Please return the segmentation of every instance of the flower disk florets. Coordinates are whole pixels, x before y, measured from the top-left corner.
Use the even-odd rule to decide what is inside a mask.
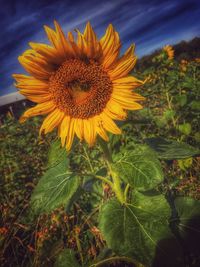
[[[58,108],[64,112],[65,114],[75,118],[87,119],[101,113],[105,107],[109,99],[112,92],[112,84],[108,75],[97,62],[91,60],[89,61],[85,61],[77,59],[69,59],[64,62],[56,72],[51,75],[49,88],[52,94],[53,100]]]

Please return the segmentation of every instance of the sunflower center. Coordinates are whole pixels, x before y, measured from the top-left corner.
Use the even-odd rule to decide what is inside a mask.
[[[68,115],[72,117],[77,118],[87,119],[101,113],[105,107],[110,98],[112,91],[112,83],[108,75],[102,68],[99,64],[93,61],[86,62],[81,60],[75,59],[68,59],[62,64],[56,72],[54,72],[50,78],[50,90],[52,94],[53,100],[59,109],[63,111]]]

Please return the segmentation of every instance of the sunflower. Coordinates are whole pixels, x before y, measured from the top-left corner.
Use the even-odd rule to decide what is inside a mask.
[[[167,45],[163,47],[163,49],[166,53],[168,57],[169,60],[170,58],[170,60],[174,58],[174,49],[171,47],[173,46]]]
[[[183,59],[182,61],[181,59],[180,66],[181,71],[185,72],[187,70],[187,66],[189,62],[188,61]]]
[[[31,49],[27,50],[18,58],[20,63],[30,75],[14,74],[13,76],[17,82],[16,85],[20,93],[30,100],[38,104],[34,107],[29,109],[20,117],[20,122],[24,122],[27,118],[38,115],[47,115],[42,124],[39,132],[46,134],[56,128],[58,128],[58,134],[61,139],[61,144],[68,150],[70,149],[75,135],[81,140],[85,140],[91,147],[95,142],[97,135],[108,142],[108,137],[107,132],[120,135],[121,131],[113,120],[124,120],[127,115],[127,110],[137,110],[143,107],[137,102],[144,99],[144,98],[131,90],[145,83],[132,76],[128,75],[133,68],[136,62],[136,57],[134,54],[134,44],[129,47],[123,56],[119,57],[120,49],[121,45],[118,33],[115,30],[112,25],[109,25],[103,37],[99,41],[89,22],[87,24],[83,34],[76,29],[77,38],[75,39],[70,31],[66,37],[59,24],[55,21],[55,30],[48,27],[44,26],[47,35],[51,45],[39,43],[30,43]]]

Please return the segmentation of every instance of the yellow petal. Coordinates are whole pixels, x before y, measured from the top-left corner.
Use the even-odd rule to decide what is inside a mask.
[[[104,112],[112,118],[112,119],[117,120],[124,120],[127,116],[127,114],[120,105],[121,104],[119,104],[115,101],[110,100],[107,104],[105,110],[104,108]]]
[[[76,28],[77,36],[77,46],[78,46],[80,51],[83,56],[87,56],[87,44],[83,34],[77,29]]]
[[[19,56],[18,59],[21,64],[25,69],[26,71],[37,79],[42,80],[48,80],[51,74],[51,72],[46,70],[38,64],[34,62],[33,62],[29,59],[28,59],[24,56]]]
[[[108,131],[114,134],[121,134],[121,131],[109,116],[104,112],[99,115],[101,118],[103,127]]]
[[[18,82],[16,85],[17,88],[35,90],[43,90],[41,91],[46,92],[48,88],[49,87],[48,82],[35,79],[34,77],[20,74],[12,74],[13,78]]]
[[[71,118],[70,122],[69,129],[66,140],[66,148],[68,152],[71,148],[73,142],[75,130],[74,132],[74,125],[75,119]]]
[[[115,98],[120,98],[129,99],[135,101],[135,100],[137,101],[141,101],[145,99],[144,97],[138,94],[131,91],[130,89],[118,90],[114,89],[116,90],[113,90],[112,96]]]
[[[24,82],[28,81],[37,80],[31,76],[29,76],[22,74],[14,74],[12,75],[14,79],[16,79],[17,82]]]
[[[22,123],[28,119],[29,117],[33,117],[34,116],[46,114],[54,110],[55,108],[55,103],[54,105],[53,101],[50,101],[46,102],[39,104],[34,107],[29,109],[21,116],[20,121]]]
[[[64,147],[66,141],[66,137],[67,137],[70,125],[70,120],[72,119],[68,116],[65,116],[62,121],[59,127],[59,132],[61,140],[62,147]]]
[[[132,94],[133,94],[131,90],[130,89],[126,89],[116,90],[117,89],[113,90],[112,94],[113,96],[117,96],[127,98],[132,98]]]
[[[104,57],[105,56],[106,56],[110,48],[109,44],[111,44],[110,39],[114,36],[112,36],[114,32],[114,30],[112,24],[110,24],[106,30],[106,31],[105,35],[101,38],[100,43],[102,47]]]
[[[133,100],[136,101],[141,101],[145,100],[145,97],[141,96],[141,95],[134,92],[133,91],[132,96]]]
[[[18,83],[14,85],[18,88],[23,90],[20,91],[20,93],[25,94],[27,93],[28,94],[32,93],[37,94],[43,94],[48,93],[48,89],[49,87],[48,82],[35,79],[34,77],[25,75],[17,74],[13,74],[13,77]]]
[[[108,74],[109,74],[112,80],[117,79],[118,79],[127,75],[133,68],[136,62],[136,58],[133,53],[134,49],[134,48],[132,45],[131,48],[128,49],[124,56],[121,57],[112,67],[112,69],[108,70]]]
[[[41,103],[49,101],[53,98],[52,97],[50,93],[43,93],[33,92],[29,93],[29,91],[27,94],[27,91],[22,90],[18,91],[28,99],[31,101],[38,103]]]
[[[124,109],[131,110],[138,110],[144,108],[138,103],[134,102],[134,99],[130,98],[124,98],[124,96],[121,97],[116,95],[112,95],[111,98],[114,101],[121,105]]]
[[[46,33],[49,40],[56,49],[57,47],[58,42],[56,32],[49,27],[45,25],[44,28]]]
[[[91,146],[94,144],[96,138],[95,127],[95,121],[92,119],[87,119],[83,121],[84,127],[84,138],[87,143]]]
[[[24,52],[22,56],[26,59],[30,61],[32,65],[33,64],[36,64],[46,71],[53,72],[51,71],[55,71],[55,65],[52,64],[46,61],[45,58],[34,50],[33,49],[29,49]]]
[[[87,24],[83,35],[87,45],[87,54],[88,58],[96,58],[100,56],[101,51],[101,47],[99,43],[96,35],[89,21]]]
[[[44,120],[40,129],[40,135],[43,131],[46,135],[49,131],[50,132],[56,127],[60,124],[64,116],[64,112],[63,112],[58,109],[56,109],[48,115]]]
[[[68,39],[72,49],[73,53],[74,56],[76,57],[80,57],[82,56],[81,51],[78,46],[75,42],[73,35],[71,32],[68,32]]]
[[[142,81],[138,79],[133,76],[127,76],[125,77],[113,80],[112,82],[113,84],[113,88],[116,89],[127,89],[125,88],[130,89],[128,88],[132,89],[133,89],[144,84],[145,82],[146,81]]]
[[[57,50],[58,48],[61,54],[64,58],[73,56],[73,52],[71,47],[66,38],[60,26],[57,21],[54,21],[56,32],[58,42],[57,45]]]
[[[121,46],[121,45],[118,33],[116,31],[115,34],[113,45],[112,52],[107,55],[104,60],[103,65],[106,69],[107,69],[111,68],[113,64],[115,64],[116,61],[119,55],[120,50]]]
[[[96,124],[96,133],[99,134],[99,135],[103,140],[108,141],[109,141],[109,138],[104,128],[103,127],[102,121],[99,115],[98,115],[94,117]]]
[[[48,90],[48,85],[43,87],[39,87],[39,86],[32,84],[34,85],[24,84],[19,83],[15,85],[16,87],[21,89],[20,92],[21,93],[25,95],[26,94],[34,94],[38,95],[43,94],[50,94]]]
[[[103,60],[102,64],[104,68],[109,68],[116,60],[119,54],[120,49],[121,45],[118,33],[114,30],[113,26],[110,24],[107,29],[105,35],[101,38],[100,42],[102,49],[103,56]]]
[[[64,61],[66,57],[71,56],[75,53],[74,52],[67,40],[59,24],[55,21],[54,22],[56,30],[56,31],[53,30],[47,26],[44,26],[44,28],[47,34],[48,38],[56,50],[58,55],[60,56]]]
[[[102,139],[108,142],[109,140],[109,138],[107,134],[106,133],[106,132],[103,127],[98,127],[97,130],[97,132]]]
[[[112,53],[113,48],[118,48],[120,47],[120,43],[119,36],[115,31],[111,23],[106,30],[106,31],[105,35],[101,38],[100,42],[103,52],[104,57],[108,56],[107,55]]]
[[[84,135],[84,131],[83,129],[84,125],[83,124],[83,120],[81,119],[77,119],[79,118],[75,119],[74,125],[74,129],[77,136],[80,140],[82,140]]]
[[[45,44],[40,43],[36,43],[30,42],[29,44],[33,49],[44,57],[48,62],[53,63],[59,65],[64,61],[63,57],[61,56],[55,48]]]

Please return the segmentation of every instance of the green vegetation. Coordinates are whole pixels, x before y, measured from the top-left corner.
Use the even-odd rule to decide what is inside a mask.
[[[0,128],[1,161],[0,166],[0,184],[1,188],[0,203],[0,258],[1,266],[23,267],[28,266],[53,266],[57,267],[100,266],[158,266],[165,267],[200,266],[200,261],[198,249],[200,245],[200,181],[197,175],[200,171],[199,151],[200,137],[199,127],[200,105],[199,91],[200,83],[200,75],[199,64],[196,60],[186,61],[169,60],[163,51],[150,58],[146,68],[141,63],[135,75],[142,79],[148,78],[148,82],[137,91],[146,97],[143,110],[130,113],[127,121],[119,123],[124,133],[120,136],[110,136],[109,146],[99,143],[93,148],[89,148],[85,145],[76,141],[70,154],[61,148],[54,132],[47,138],[38,139],[38,131],[41,119],[36,117],[22,125],[9,113],[2,117]],[[102,147],[108,158],[108,150],[112,149],[112,161],[108,169]],[[114,186],[111,182],[110,176],[117,181]]]

